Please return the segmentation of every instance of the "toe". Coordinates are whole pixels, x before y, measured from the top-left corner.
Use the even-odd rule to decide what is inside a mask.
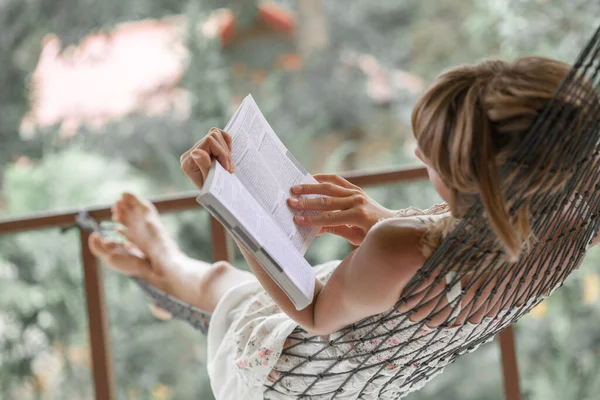
[[[117,203],[117,207],[121,208],[123,210],[127,210],[132,208],[131,200],[132,196],[130,193],[123,193],[121,197]]]
[[[91,252],[97,257],[103,257],[106,255],[107,251],[104,245],[102,237],[97,233],[93,232],[89,237],[88,242]]]
[[[122,217],[122,213],[120,209],[116,205],[111,208],[112,220],[119,223]]]
[[[104,248],[106,249],[107,253],[109,256],[116,252],[120,251],[124,247],[118,242],[110,240],[105,240],[104,243]]]
[[[127,192],[123,194],[123,200],[126,202],[127,206],[132,208],[137,207],[143,208],[143,204],[138,197],[131,193]]]
[[[124,192],[121,197],[122,201],[128,205],[130,205],[133,201],[134,198],[135,200],[135,195],[129,192]]]
[[[128,206],[126,202],[121,199],[115,204],[114,208],[113,219],[117,222],[124,224],[127,224],[128,218],[132,210],[130,206]]]
[[[129,235],[129,231],[126,226],[118,226],[116,229],[117,233],[124,237],[125,238],[130,241],[132,241],[133,238]]]
[[[120,211],[116,211],[112,213],[112,220],[115,222],[120,223],[122,219],[122,215]]]
[[[131,193],[124,193],[123,195],[123,199],[127,202],[128,206],[135,209],[136,208],[141,209],[145,211],[150,211],[154,208],[152,204],[148,201],[144,199],[141,199],[135,195]]]
[[[140,258],[145,259],[146,258],[143,252],[131,242],[127,242],[126,241],[125,246],[130,253],[135,256]]]

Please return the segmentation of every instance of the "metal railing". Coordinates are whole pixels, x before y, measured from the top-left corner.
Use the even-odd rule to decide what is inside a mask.
[[[108,323],[102,276],[95,257],[91,254],[88,244],[88,233],[80,229],[81,252],[89,326],[89,334],[95,395],[97,400],[116,400],[116,394],[108,327]],[[361,187],[403,183],[425,179],[427,175],[425,168],[405,168],[403,169],[392,169],[369,172],[360,171],[341,174],[349,181]],[[77,212],[71,212],[33,215],[26,218],[0,220],[0,235],[35,230],[73,226]],[[499,338],[505,394],[507,400],[520,400],[521,396],[513,330],[510,326],[500,334]],[[226,231],[215,219],[211,217],[211,230],[213,261],[229,261],[232,254]],[[194,194],[157,198],[152,201],[160,213],[183,211],[200,207],[195,199]],[[99,221],[111,219],[111,208],[88,209],[90,216]]]

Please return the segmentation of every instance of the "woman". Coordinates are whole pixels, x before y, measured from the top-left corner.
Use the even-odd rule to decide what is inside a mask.
[[[513,265],[536,248],[532,239],[529,210],[510,217],[504,194],[505,182],[500,178],[499,169],[518,148],[530,126],[570,69],[566,64],[539,57],[524,57],[514,62],[487,61],[475,66],[460,66],[441,75],[420,99],[413,112],[413,130],[418,144],[416,155],[426,164],[430,180],[446,204],[423,213],[414,209],[392,212],[373,201],[360,189],[336,175],[316,175],[318,184],[294,187],[289,202],[290,208],[322,211],[316,216],[296,218],[296,224],[322,227],[321,231],[342,236],[359,247],[340,262],[334,261],[316,267],[315,295],[311,305],[299,311],[244,247],[237,243],[254,274],[239,270],[224,262],[212,264],[187,258],[161,227],[158,215],[151,204],[126,193],[113,209],[114,219],[126,228],[123,233],[131,244],[125,245],[92,235],[89,240],[92,251],[115,269],[145,281],[213,315],[209,331],[209,374],[216,399],[294,398],[309,389],[310,396],[330,395],[343,383],[348,383],[336,398],[399,398],[418,388],[450,362],[432,351],[477,341],[483,321],[500,326],[505,314],[528,311],[542,299],[524,292],[497,277],[494,286],[484,276],[466,284],[452,272],[434,271],[425,282],[428,289],[404,302],[399,311],[411,313],[404,330],[385,340],[391,343],[425,340],[430,351],[426,362],[416,362],[407,355],[399,359],[393,352],[377,352],[376,357],[385,367],[347,375],[346,371],[358,367],[351,359],[335,365],[336,373],[316,382],[306,378],[333,371],[326,362],[300,363],[301,355],[283,351],[313,334],[329,340],[339,337],[339,329],[369,317],[373,319],[394,308],[409,283],[443,239],[477,199],[484,206],[486,221],[495,238],[481,254],[500,250]],[[181,168],[197,187],[201,188],[214,158],[231,172],[233,168],[230,135],[214,128],[209,134],[181,157]],[[373,352],[382,344],[371,341],[352,348],[336,347],[326,355],[338,359],[349,351]],[[520,190],[540,196],[549,195],[569,178],[565,176],[550,189],[540,184],[524,185]],[[501,296],[521,294],[522,300],[509,309],[502,308]],[[442,305],[423,305],[424,300],[443,292]],[[524,272],[518,278],[529,284],[538,276]],[[281,379],[280,372],[293,370],[297,375]],[[483,308],[466,307],[471,301],[487,304]],[[358,329],[350,333],[355,340],[365,333]],[[277,389],[265,391],[265,385],[276,381]],[[550,273],[557,265],[544,265],[539,268]],[[321,194],[321,198],[305,198],[305,194]],[[388,332],[393,327],[382,325],[376,328]],[[455,329],[468,326],[465,335]],[[378,389],[383,385],[390,389],[383,393]]]

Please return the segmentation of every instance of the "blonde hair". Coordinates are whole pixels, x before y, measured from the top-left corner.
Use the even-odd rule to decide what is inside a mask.
[[[453,216],[460,219],[478,199],[482,203],[487,221],[496,237],[496,241],[512,262],[516,261],[528,244],[531,234],[529,205],[534,196],[555,191],[569,178],[564,174],[549,188],[543,184],[542,174],[551,173],[550,166],[544,171],[537,171],[532,183],[532,174],[525,174],[518,196],[523,205],[512,216],[509,210],[512,203],[506,199],[506,182],[501,181],[499,170],[516,151],[536,118],[570,70],[570,66],[561,62],[541,57],[524,57],[512,62],[489,60],[476,65],[460,66],[442,74],[424,94],[417,103],[412,115],[413,130],[421,151],[429,161],[451,193],[449,204]]]

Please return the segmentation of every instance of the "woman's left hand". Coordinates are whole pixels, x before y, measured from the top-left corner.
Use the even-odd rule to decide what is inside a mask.
[[[354,245],[360,245],[370,228],[382,218],[388,218],[393,216],[393,212],[383,207],[373,200],[359,187],[353,184],[336,174],[319,174],[314,176],[319,184],[305,184],[292,187],[293,195],[323,195],[317,198],[295,197],[288,199],[288,203],[291,208],[299,210],[317,210],[322,212],[316,215],[298,215],[294,219],[298,225],[311,226],[321,226],[319,234],[330,233],[343,237]]]

